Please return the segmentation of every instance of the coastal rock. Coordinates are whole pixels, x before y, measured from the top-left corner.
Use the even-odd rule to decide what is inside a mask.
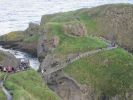
[[[35,23],[29,23],[29,27],[25,30],[25,34],[31,36],[35,35],[33,34],[38,34],[39,32],[39,25]]]
[[[76,21],[77,22],[70,23],[66,23],[63,27],[64,32],[69,35],[77,36],[82,37],[86,35],[87,31],[84,25],[80,22]]]
[[[16,58],[15,56],[8,52],[0,51],[0,56],[1,60],[0,58],[0,64],[4,66],[8,66],[9,65],[15,67],[17,67],[19,63],[19,62]]]

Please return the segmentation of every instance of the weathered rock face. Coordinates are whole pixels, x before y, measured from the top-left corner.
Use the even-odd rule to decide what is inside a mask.
[[[8,66],[9,65],[15,67],[17,67],[19,63],[19,62],[15,57],[15,56],[8,52],[0,51],[0,55],[2,56],[2,61],[1,59],[0,64],[2,64],[4,66]]]
[[[26,52],[36,57],[37,57],[37,43],[35,42],[31,43],[19,43],[18,47],[16,48],[18,49]]]
[[[53,36],[49,38],[48,39],[46,33],[43,34],[40,34],[40,36],[37,47],[37,54],[40,61],[42,61],[45,57],[46,56],[49,54],[56,48],[59,43],[59,38],[57,36]]]
[[[37,56],[37,51],[38,39],[40,32],[40,28],[39,30],[40,26],[39,25],[34,23],[30,23],[28,28],[24,31],[20,31],[14,32],[9,33],[9,34],[8,38],[13,37],[15,38],[11,39],[13,38],[5,40],[1,39],[0,38],[0,43],[4,48],[8,48],[11,49],[9,48],[15,49],[22,50],[29,53],[34,56]],[[6,35],[3,37],[7,37]]]
[[[133,51],[133,44],[132,46],[133,40],[133,27],[132,29],[133,23],[133,6],[113,6],[115,7],[109,6],[105,6],[107,7],[104,7],[103,11],[98,12],[97,10],[96,12],[94,11],[93,13],[99,14],[93,17],[95,17],[98,24],[98,28],[99,32],[100,33],[103,35],[101,36],[105,37],[110,40],[114,39],[113,37],[112,39],[112,34],[115,38],[115,41],[121,46],[129,50],[129,51]],[[104,33],[101,33],[102,31]]]
[[[81,36],[85,36],[87,32],[85,26],[80,22],[72,22],[74,23],[69,23],[65,24],[63,28],[65,33],[69,35],[78,36],[83,37]]]
[[[34,23],[29,23],[29,27],[24,31],[26,35],[32,36],[32,35],[40,33],[39,32],[39,25]]]

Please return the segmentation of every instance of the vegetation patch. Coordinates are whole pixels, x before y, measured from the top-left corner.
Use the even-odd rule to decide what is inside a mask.
[[[5,75],[5,73],[1,72],[0,73],[0,80],[4,80],[3,79]]]
[[[38,42],[39,36],[39,34],[35,34],[31,36],[28,36],[28,37],[24,39],[24,43],[25,42],[27,43]]]
[[[132,46],[133,40],[132,28],[128,28],[133,26],[131,20],[132,22],[133,15],[130,14],[133,12],[132,6],[133,8],[133,5],[131,4],[108,4],[110,5],[106,5],[93,8],[87,9],[82,9],[74,11],[61,13],[47,15],[42,17],[41,26],[42,27],[44,27],[47,23],[52,22],[60,24],[65,25],[68,23],[70,23],[74,26],[72,27],[76,27],[77,23],[74,22],[77,22],[86,27],[87,32],[86,33],[93,36],[100,36],[104,37],[109,40],[111,41],[114,39],[111,37],[115,37],[115,42],[117,42],[120,46],[125,48],[132,52],[133,52],[133,44]],[[72,28],[70,29],[69,29],[68,33],[74,32]],[[116,16],[118,17],[115,17]],[[66,32],[66,29],[65,30]]]
[[[65,55],[71,53],[86,52],[84,51],[94,50],[99,48],[103,48],[107,46],[107,43],[105,41],[101,41],[100,39],[93,37],[89,36],[81,37],[72,37],[64,33],[64,31],[62,29],[62,24],[54,22],[50,22],[46,24],[46,27],[48,31],[47,36],[47,38],[49,38],[53,36],[54,35],[58,36],[60,41],[59,40],[59,44],[56,49],[55,52],[60,55]]]
[[[32,70],[28,70],[30,71],[22,72],[10,75],[7,79],[4,84],[8,89],[12,90],[13,94],[13,96],[14,100],[59,100],[58,96],[57,96],[49,89],[48,88],[45,84],[43,80],[40,75],[36,72]]]
[[[0,89],[0,100],[6,100],[6,97],[3,92],[1,88]]]
[[[114,96],[114,95],[128,92],[131,88],[133,83],[133,80],[131,80],[133,77],[133,56],[131,55],[127,52],[122,49],[118,48],[119,49],[116,49],[109,51],[102,52],[85,58],[79,59],[81,60],[76,61],[65,68],[65,72],[76,79],[76,80],[82,84],[86,84],[90,86],[94,87],[98,94],[99,93],[103,93],[109,96]]]
[[[7,34],[0,37],[0,40],[7,41],[19,41],[23,39],[24,37],[24,33],[21,31],[14,31],[16,32],[11,32]]]

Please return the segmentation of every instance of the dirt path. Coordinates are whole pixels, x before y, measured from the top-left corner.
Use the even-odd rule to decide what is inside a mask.
[[[117,48],[117,46],[113,47],[111,47],[103,48],[91,51],[85,52],[72,59],[68,62],[67,63],[65,59],[64,61],[65,62],[52,68],[51,67],[45,70],[47,71],[43,72],[43,75],[47,75],[53,73],[57,71],[65,68],[66,66],[67,68],[67,65],[72,63],[84,57],[86,57],[99,52],[111,50]]]
[[[94,100],[94,94],[95,94],[93,90],[92,91],[91,87],[84,86],[77,83],[76,80],[75,80],[67,75],[64,74],[63,70],[67,65],[72,63],[84,57],[86,57],[99,52],[111,50],[117,48],[117,46],[113,47],[111,47],[103,48],[91,51],[85,52],[80,54],[68,61],[64,60],[64,63],[58,65],[53,67],[49,67],[49,68],[45,70],[47,71],[43,73],[43,74],[48,85],[50,89],[51,89],[56,93],[64,100]]]

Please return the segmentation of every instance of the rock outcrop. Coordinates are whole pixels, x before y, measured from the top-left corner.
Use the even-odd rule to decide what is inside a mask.
[[[65,33],[69,35],[82,37],[86,35],[87,33],[87,31],[85,25],[84,25],[79,21],[80,22],[76,21],[74,22],[69,23],[69,22],[65,24],[63,28]]]
[[[27,35],[32,36],[39,33],[39,28],[40,26],[38,24],[34,23],[29,23],[29,27],[23,32]]]
[[[0,37],[0,44],[5,48],[11,49],[10,48],[24,51],[34,56],[37,56],[37,50],[38,40],[40,33],[40,29],[39,25],[34,23],[30,23],[28,28],[26,30],[22,31],[11,32],[11,33],[4,35]]]
[[[19,62],[16,58],[15,56],[8,52],[0,51],[0,56],[1,60],[0,58],[0,64],[4,66],[8,66],[9,65],[15,67],[17,67],[19,63]]]
[[[133,28],[132,30],[133,22],[133,6],[131,5],[124,5],[120,4],[122,5],[118,5],[112,6],[114,5],[103,6],[97,8],[92,9],[92,11],[94,10],[93,14],[89,13],[88,14],[89,16],[93,15],[92,17],[96,22],[98,26],[97,27],[97,31],[94,31],[95,34],[97,35],[97,34],[102,36],[107,39],[113,41],[115,40],[116,44],[117,43],[122,47],[130,51],[131,52],[133,52],[133,44],[132,46],[133,40]],[[97,9],[99,8],[99,10]],[[95,15],[96,14],[98,15]]]

